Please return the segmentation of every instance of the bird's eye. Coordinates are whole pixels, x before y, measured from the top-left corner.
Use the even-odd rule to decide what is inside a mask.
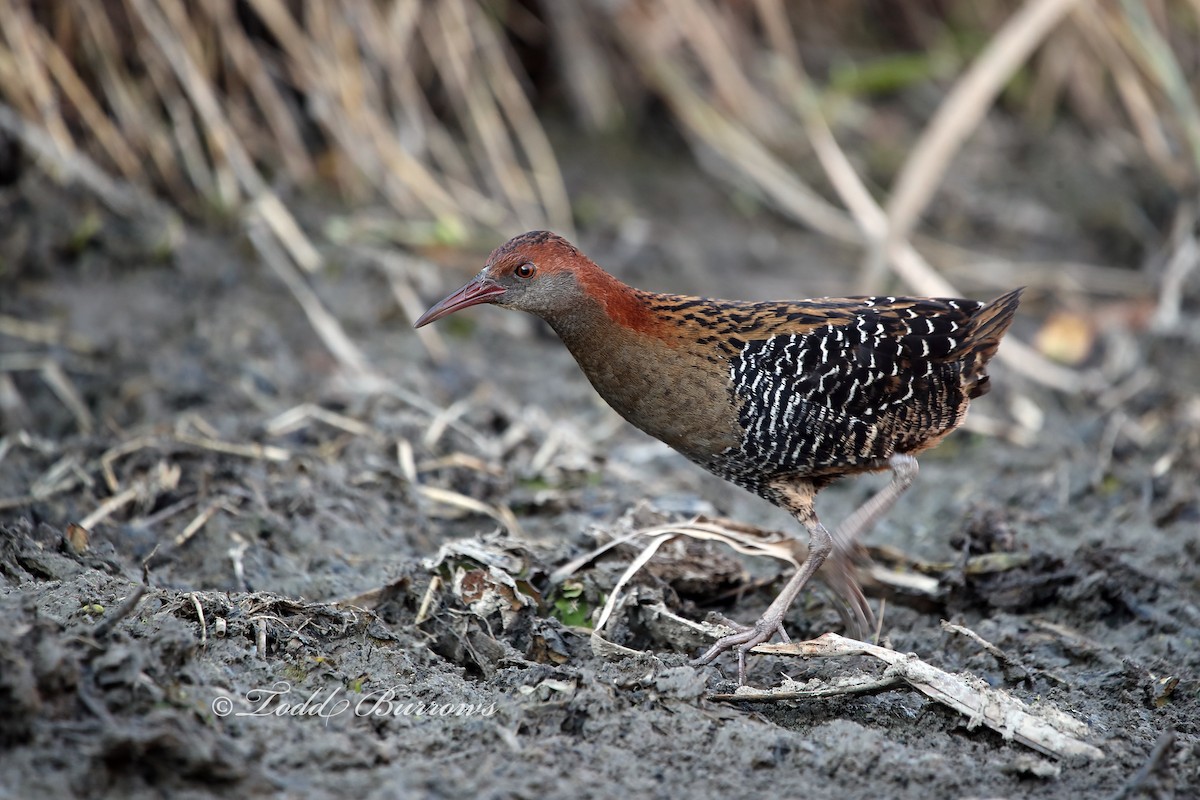
[[[514,274],[519,278],[524,279],[529,279],[535,274],[536,268],[534,264],[527,262],[521,264],[514,270]]]

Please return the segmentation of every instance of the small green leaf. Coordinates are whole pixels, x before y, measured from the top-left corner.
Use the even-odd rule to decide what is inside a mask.
[[[575,581],[568,581],[559,587],[558,594],[553,603],[553,616],[567,626],[591,628],[592,609],[583,599],[584,588],[582,583]]]

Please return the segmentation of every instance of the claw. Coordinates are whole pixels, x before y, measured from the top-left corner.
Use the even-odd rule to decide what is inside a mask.
[[[711,663],[723,653],[736,647],[738,658],[738,686],[745,685],[745,666],[746,654],[756,646],[769,641],[777,632],[785,642],[791,641],[780,623],[764,617],[756,622],[755,625],[720,639],[701,656],[691,662],[692,666],[702,666]]]

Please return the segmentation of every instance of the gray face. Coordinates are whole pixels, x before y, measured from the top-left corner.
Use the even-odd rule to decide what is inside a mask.
[[[580,258],[579,252],[564,239],[542,232],[535,232],[513,240],[494,251],[480,277],[502,287],[505,291],[492,301],[497,305],[524,311],[545,317],[560,313],[576,305],[581,299],[581,289],[572,268],[574,260]]]
[[[578,301],[579,288],[573,274],[567,271],[544,272],[534,264],[534,273],[528,278],[521,277],[521,271],[498,271],[489,267],[487,276],[506,290],[493,301],[496,305],[524,311],[544,317],[565,311]]]

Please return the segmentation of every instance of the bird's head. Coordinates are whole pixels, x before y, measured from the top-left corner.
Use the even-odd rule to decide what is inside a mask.
[[[493,251],[484,268],[469,282],[426,311],[413,325],[417,328],[473,305],[488,303],[525,311],[548,319],[567,310],[580,300],[582,292],[580,271],[589,268],[599,270],[576,248],[563,238],[547,231],[534,231],[517,236]]]

